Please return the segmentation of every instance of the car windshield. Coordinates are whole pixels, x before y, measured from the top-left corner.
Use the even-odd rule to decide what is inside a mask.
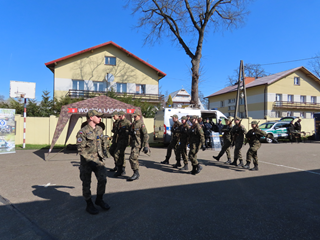
[[[264,123],[260,125],[259,128],[262,129],[269,129],[275,124],[273,123]]]
[[[293,117],[283,117],[285,118],[281,118],[280,121],[283,122],[284,121],[289,122],[293,120],[295,118]]]

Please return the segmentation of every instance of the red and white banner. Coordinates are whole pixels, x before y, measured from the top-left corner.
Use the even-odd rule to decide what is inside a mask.
[[[135,109],[127,109],[127,113],[132,114],[134,113]]]
[[[68,108],[68,113],[77,113],[78,111],[78,109],[76,108]]]

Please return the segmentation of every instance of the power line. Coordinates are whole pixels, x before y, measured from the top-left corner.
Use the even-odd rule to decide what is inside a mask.
[[[293,60],[281,62],[271,63],[263,64],[259,64],[260,66],[267,65],[272,65],[286,63],[300,61],[308,60],[313,59],[320,58],[319,56],[317,56],[315,57],[307,58],[303,59]]]

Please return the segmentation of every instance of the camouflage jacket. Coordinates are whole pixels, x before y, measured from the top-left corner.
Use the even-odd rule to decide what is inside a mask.
[[[129,134],[131,123],[128,119],[124,118],[126,119],[120,120],[118,123],[117,130],[118,138],[117,136],[118,141],[117,142],[123,141],[124,142],[128,142],[129,136]]]
[[[201,143],[203,146],[205,143],[205,139],[203,130],[201,126],[197,123],[196,124],[191,126],[189,130],[189,135],[190,143]]]
[[[221,130],[223,133],[223,139],[231,141],[231,134],[232,126],[228,125],[223,125],[222,129]]]
[[[80,155],[84,157],[87,161],[93,161],[101,165],[103,165],[103,164],[102,160],[105,156],[103,152],[103,146],[105,145],[104,140],[105,142],[102,128],[99,126],[97,126],[93,129],[90,125],[86,125],[78,132],[76,137],[77,139],[77,148]]]
[[[113,133],[112,142],[113,143],[117,143],[118,133],[118,126],[119,120],[115,120],[113,123],[113,127],[111,131]]]
[[[141,119],[137,121],[134,121],[131,126],[131,131],[130,131],[132,136],[131,147],[134,147],[143,148],[147,145],[148,147],[148,142],[149,138],[146,127],[145,126]]]
[[[234,142],[243,142],[244,138],[244,136],[247,132],[246,128],[242,125],[241,124],[239,125],[234,125],[232,129],[231,128],[231,132],[233,139]]]
[[[264,136],[265,137],[268,135],[265,132],[258,128],[255,129],[250,129],[246,135],[247,142],[248,142],[250,146],[256,145],[258,144],[259,146],[260,142],[260,138]]]
[[[171,129],[172,140],[179,140],[180,136],[180,128],[181,124],[178,120],[176,123],[175,121]]]
[[[185,124],[181,124],[180,127],[180,142],[187,142],[189,141],[188,137],[189,139],[188,131],[189,133],[190,125],[186,122]]]

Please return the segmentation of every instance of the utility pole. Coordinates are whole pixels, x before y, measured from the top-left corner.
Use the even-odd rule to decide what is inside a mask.
[[[239,110],[239,99],[240,97],[244,99],[244,104],[245,118],[248,118],[248,114],[247,99],[245,83],[245,76],[244,69],[243,60],[241,60],[240,63],[238,81],[237,93],[236,98],[236,104],[235,108],[234,117],[237,117]]]

